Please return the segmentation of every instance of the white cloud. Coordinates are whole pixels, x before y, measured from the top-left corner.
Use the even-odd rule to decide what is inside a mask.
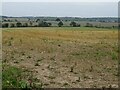
[[[2,2],[119,2],[119,0],[2,0]]]

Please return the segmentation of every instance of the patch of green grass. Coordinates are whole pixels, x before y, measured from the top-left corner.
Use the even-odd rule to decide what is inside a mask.
[[[38,85],[33,82],[39,81],[35,79],[36,78],[31,77],[31,75],[27,69],[26,71],[20,68],[14,67],[16,66],[3,65],[2,80],[2,88],[29,88],[30,89],[39,87],[40,89],[42,87],[42,83],[39,85]]]
[[[22,70],[15,67],[11,66],[9,67],[8,67],[4,69],[3,68],[2,79],[3,82],[2,87],[5,88],[14,88],[21,87],[24,85],[21,85],[21,82],[19,80],[21,76],[22,71],[20,71]]]
[[[22,80],[21,81],[22,73],[22,69],[14,67],[15,66],[10,66],[6,68],[6,66],[4,70],[3,68],[2,77],[2,84],[3,82],[2,87],[5,88],[26,88],[27,86],[27,85],[26,81]]]
[[[118,55],[116,53],[112,52],[111,54],[112,58],[112,60],[117,60],[118,59]]]

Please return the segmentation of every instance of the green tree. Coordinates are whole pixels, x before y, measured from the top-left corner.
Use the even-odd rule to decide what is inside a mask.
[[[61,21],[58,17],[56,20],[57,21]]]
[[[40,22],[40,19],[37,19],[36,22]]]
[[[94,26],[90,23],[86,23],[86,27],[92,27]]]
[[[14,27],[16,26],[12,23],[11,22],[10,27]]]
[[[28,23],[24,23],[23,26],[24,27],[28,27]]]
[[[63,26],[63,22],[61,20],[58,24],[59,27]]]
[[[75,23],[74,21],[70,23],[70,26],[76,27],[77,26],[76,21]]]
[[[18,22],[16,24],[17,27],[22,27],[22,23]]]
[[[2,26],[4,28],[9,27],[9,23],[3,23]]]
[[[30,21],[29,24],[31,27],[33,25],[32,21]]]
[[[42,21],[43,22],[39,22],[38,25],[40,27],[49,27],[53,24],[49,23]]]
[[[52,26],[52,23],[48,23],[49,26]]]

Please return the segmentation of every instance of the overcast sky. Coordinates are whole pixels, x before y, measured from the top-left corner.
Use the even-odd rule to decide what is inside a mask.
[[[1,0],[4,2],[118,2],[120,0]]]
[[[9,16],[65,16],[70,17],[68,16],[77,17],[75,16],[82,17],[117,17],[118,15],[118,4],[117,0],[115,1],[117,2],[35,2],[36,0],[33,2],[6,2],[11,0],[4,0],[4,2],[2,4],[2,15]],[[14,1],[16,0],[12,0],[10,1]],[[31,0],[30,0],[28,1],[33,1]],[[48,0],[44,0],[46,1]],[[65,1],[67,0],[63,0]],[[105,1],[107,0],[103,0]]]

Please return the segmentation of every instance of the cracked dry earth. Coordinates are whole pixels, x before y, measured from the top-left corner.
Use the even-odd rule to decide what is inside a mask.
[[[3,29],[3,63],[22,68],[27,68],[27,69],[32,71],[34,79],[35,77],[37,81],[33,81],[37,84],[41,84],[42,82],[42,87],[47,88],[47,87],[52,88],[59,88],[64,87],[71,88],[75,87],[76,88],[84,88],[107,87],[111,86],[114,87],[118,87],[118,77],[117,73],[118,67],[118,61],[117,54],[118,50],[117,45],[117,29],[116,31],[110,30],[98,30],[100,31],[94,30],[64,30],[64,28],[30,28],[18,28],[14,29]]]

